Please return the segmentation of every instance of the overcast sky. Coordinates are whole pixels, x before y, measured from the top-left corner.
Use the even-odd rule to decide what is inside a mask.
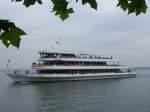
[[[38,56],[37,52],[40,50],[50,50],[54,46],[56,46],[56,40],[61,36],[61,42],[63,50],[79,51],[99,54],[105,56],[112,56],[120,60],[122,64],[133,66],[150,66],[150,12],[148,11],[146,15],[144,14],[137,16],[134,14],[129,15],[125,13],[118,7],[116,7],[116,2],[112,0],[98,0],[98,10],[96,11],[90,8],[88,4],[83,6],[79,3],[75,4],[74,0],[72,0],[71,4],[75,9],[75,13],[70,16],[70,18],[63,22],[56,16],[51,12],[52,6],[50,0],[44,0],[44,5],[38,5],[27,8],[19,3],[15,3],[10,0],[3,0],[0,4],[0,11],[1,19],[8,19],[14,22],[28,34],[22,38],[21,44],[19,50],[15,48],[11,47],[7,49],[0,42],[0,68],[5,68],[8,59],[11,59],[10,67],[20,68],[25,67],[30,67],[32,62],[37,60]]]

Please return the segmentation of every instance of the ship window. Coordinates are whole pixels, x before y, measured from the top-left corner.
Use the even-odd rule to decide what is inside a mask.
[[[72,70],[68,69],[70,70],[38,70],[39,73],[43,73],[47,74],[45,73],[56,74],[67,74],[65,73],[69,74],[73,74],[78,73],[82,74],[95,73],[101,73],[114,72],[115,73],[120,72],[120,69],[98,69],[92,70],[94,69],[79,70],[75,69],[76,70]]]

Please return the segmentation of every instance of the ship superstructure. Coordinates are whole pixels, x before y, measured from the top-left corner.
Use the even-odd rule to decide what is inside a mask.
[[[39,63],[33,63],[33,68],[37,69],[37,72],[40,73],[48,73],[53,74],[51,73],[60,74],[81,74],[96,73],[100,73],[115,72],[113,73],[121,72],[120,68],[124,68],[124,66],[120,66],[117,62],[117,64],[115,64],[113,59],[111,58],[113,57],[103,57],[99,55],[92,55],[79,53],[61,52],[52,52],[40,51],[39,54],[40,54],[40,58],[38,59]],[[35,66],[36,65],[38,66]]]

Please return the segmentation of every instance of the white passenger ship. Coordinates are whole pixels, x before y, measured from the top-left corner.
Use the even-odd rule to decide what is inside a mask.
[[[30,71],[25,71],[25,73],[21,73],[22,71],[15,70],[14,73],[7,73],[7,74],[12,80],[16,82],[33,81],[59,81],[78,80],[89,80],[96,79],[115,78],[123,78],[134,77],[136,76],[136,72],[132,69],[128,68],[127,66],[121,65],[120,66],[119,62],[115,63],[115,60],[111,57],[104,57],[100,55],[93,55],[81,53],[67,52],[47,51],[41,51],[39,52],[40,56],[38,60],[38,64],[37,62],[32,63],[32,68],[34,69],[34,73],[32,70],[32,74]]]

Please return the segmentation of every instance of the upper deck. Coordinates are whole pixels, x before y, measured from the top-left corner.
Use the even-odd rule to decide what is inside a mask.
[[[113,57],[104,57],[100,55],[95,55],[80,53],[64,52],[56,52],[40,51],[39,54],[40,54],[40,58],[37,60],[40,61],[39,64],[34,63],[31,65],[35,68],[43,69],[44,66],[44,69],[47,65],[48,67],[57,66],[63,66],[68,68],[69,67],[73,66],[74,68],[79,67],[79,68],[84,67],[86,67],[86,69],[92,68],[93,67],[97,69],[97,68],[106,66],[106,68],[108,68],[112,67],[113,69],[116,68],[118,69],[119,65],[121,67],[119,63],[120,62],[116,63],[114,59],[111,58]]]
[[[40,56],[40,59],[38,59],[42,61],[46,60],[44,61],[50,60],[54,60],[59,59],[73,61],[78,61],[76,60],[80,61],[84,60],[85,61],[89,60],[90,61],[95,61],[93,60],[97,61],[101,61],[99,60],[104,61],[106,61],[112,59],[112,57],[104,57],[100,55],[95,55],[80,53],[66,52],[62,52],[50,51],[52,52],[46,51],[41,51],[39,52]]]

